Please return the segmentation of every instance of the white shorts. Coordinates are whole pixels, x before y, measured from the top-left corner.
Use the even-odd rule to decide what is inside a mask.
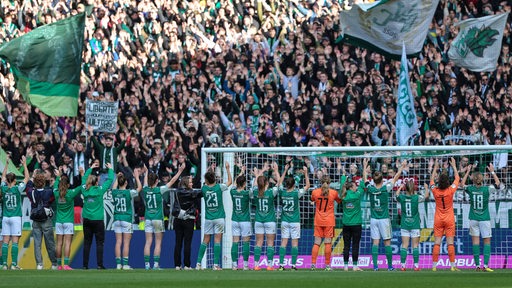
[[[259,222],[255,222],[255,234],[276,234],[276,223],[274,222],[264,222],[266,223]]]
[[[146,219],[145,222],[145,232],[150,233],[162,233],[164,232],[164,228],[163,221],[161,220],[152,220]]]
[[[300,237],[301,228],[300,223],[294,223],[284,222],[284,220],[281,224],[281,238],[290,239],[299,239]]]
[[[218,218],[220,219],[209,220],[205,220],[204,227],[203,227],[205,235],[218,234],[224,233],[225,224],[225,220],[222,218]]]
[[[73,235],[74,233],[74,223],[56,223],[55,226],[55,231],[56,235]]]
[[[371,218],[370,222],[371,238],[375,240],[378,240],[382,238],[384,240],[388,240],[392,238],[391,235],[391,225],[390,220],[389,218],[385,219],[377,219]]]
[[[251,223],[249,222],[239,222],[233,221],[232,224],[232,236],[235,236],[248,237],[252,235],[252,230]]]
[[[132,223],[126,221],[116,220],[113,224],[113,229],[115,233],[122,233],[131,234],[133,231],[133,227]]]
[[[492,236],[491,222],[489,221],[484,221],[470,220],[470,226],[469,235],[477,237],[481,236],[483,238],[491,238]]]
[[[401,235],[402,237],[419,238],[420,236],[420,229],[415,229],[409,230],[405,229],[401,229]]]
[[[13,217],[3,217],[2,222],[2,236],[21,236],[22,234],[22,230],[21,217],[19,216],[15,216]]]

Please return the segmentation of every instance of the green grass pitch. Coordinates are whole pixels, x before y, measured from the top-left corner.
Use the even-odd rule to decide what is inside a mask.
[[[159,271],[148,271],[140,270],[124,271],[108,270],[100,271],[96,270],[52,271],[37,271],[33,270],[11,271],[0,271],[0,287],[65,287],[69,288],[130,287],[184,287],[188,288],[213,287],[233,288],[238,287],[297,287],[314,287],[318,288],[331,287],[362,287],[367,288],[376,287],[381,288],[394,287],[432,287],[436,288],[449,287],[479,288],[492,287],[512,287],[512,270],[497,270],[491,273],[464,270],[459,272],[443,271],[434,272],[426,270],[420,272],[382,271],[345,272],[340,270],[326,271],[321,270],[311,271],[307,270],[291,271],[233,271],[229,270],[219,271],[204,270],[200,271],[178,271],[171,269],[166,269]]]

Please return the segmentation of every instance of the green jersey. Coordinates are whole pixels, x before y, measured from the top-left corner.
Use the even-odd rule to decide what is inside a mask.
[[[424,202],[425,199],[424,196],[415,194],[411,195],[400,194],[397,198],[397,200],[400,204],[401,210],[401,229],[407,230],[420,229],[420,226],[419,203]]]
[[[282,222],[295,223],[300,223],[300,211],[299,200],[305,193],[304,189],[295,189],[291,191],[281,190],[280,195],[282,206],[281,218]]]
[[[342,201],[343,209],[343,214],[342,221],[344,226],[349,226],[362,225],[362,217],[361,202],[361,198],[365,188],[365,183],[361,179],[359,186],[356,191],[348,190],[346,191],[346,195]]]
[[[112,169],[108,169],[108,179],[100,186],[92,186],[87,189],[83,185],[82,189],[82,193],[84,200],[82,215],[83,219],[96,220],[104,220],[104,200],[103,202],[104,195],[108,190],[112,184],[114,177],[114,172]],[[83,180],[84,185],[92,170],[90,167],[85,174]]]
[[[54,186],[54,196],[56,200],[56,223],[74,223],[74,199],[77,195],[81,193],[82,189],[82,185],[73,189],[68,189],[64,197],[60,197],[60,193],[58,187],[60,181],[60,177],[57,177]]]
[[[270,222],[276,222],[276,219],[274,203],[274,199],[278,191],[278,187],[273,187],[275,188],[267,189],[264,194],[260,199],[256,190],[253,197],[255,201],[256,207],[255,221],[263,223]]]
[[[142,191],[142,196],[145,206],[145,220],[164,220],[163,205],[163,199],[162,195],[169,190],[168,186],[164,185],[165,186],[156,187],[150,188],[152,187],[144,187]]]
[[[389,185],[384,185],[378,189],[374,186],[370,186],[368,189],[370,200],[371,218],[376,219],[386,219],[390,217],[389,212],[389,193],[392,189],[392,184],[387,184]]]
[[[250,192],[246,190],[239,191],[233,187],[230,192],[233,205],[232,217],[232,221],[239,222],[250,222]]]
[[[489,206],[489,202],[490,194],[495,192],[495,186],[482,186],[478,187],[474,186],[467,186],[465,189],[470,198],[470,206],[469,219],[479,221],[489,221],[490,219]]]
[[[26,185],[22,181],[18,186],[14,186],[10,188],[3,182],[1,187],[2,197],[2,203],[3,217],[22,217],[22,207],[21,194],[25,189]]]
[[[203,185],[202,190],[202,195],[204,199],[206,208],[205,219],[208,220],[212,220],[225,218],[225,214],[223,202],[223,192],[228,190],[228,187],[224,184],[216,184],[212,186]]]
[[[133,190],[121,189],[112,189],[112,198],[114,206],[114,221],[123,221],[131,223],[133,222],[133,203],[132,199],[138,194],[136,190],[132,189]]]

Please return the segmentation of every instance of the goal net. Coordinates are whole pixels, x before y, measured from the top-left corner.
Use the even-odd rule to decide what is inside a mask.
[[[419,194],[424,194],[424,184],[429,182],[434,160],[440,159],[453,180],[453,171],[449,166],[450,156],[455,158],[461,179],[470,164],[484,174],[484,184],[496,186],[496,192],[492,194],[489,203],[492,231],[490,268],[512,268],[512,256],[509,249],[512,245],[512,235],[510,228],[512,217],[512,187],[510,182],[511,164],[508,153],[512,150],[512,146],[489,146],[477,145],[470,146],[337,147],[219,148],[203,148],[202,153],[202,172],[214,167],[218,183],[226,183],[227,177],[225,163],[229,162],[233,181],[239,175],[241,167],[245,167],[246,187],[251,190],[254,177],[253,170],[276,162],[282,175],[286,163],[293,164],[288,173],[294,177],[298,188],[304,187],[304,175],[299,171],[304,167],[306,162],[310,163],[307,168],[311,184],[310,191],[321,186],[320,181],[323,175],[330,175],[332,189],[340,189],[339,180],[343,170],[354,181],[359,181],[362,174],[362,162],[364,158],[370,159],[371,172],[380,170],[387,182],[393,178],[401,161],[407,160],[409,164],[395,185],[395,189],[407,179],[415,182]],[[475,268],[468,218],[470,207],[469,197],[460,187],[454,197],[454,207],[456,223],[455,249],[456,253],[456,265],[460,268]],[[310,199],[310,192],[300,199],[301,231],[297,268],[309,268],[311,264],[311,252],[314,236],[314,206]],[[435,207],[434,199],[432,197],[419,207],[421,221],[420,254],[419,264],[422,269],[432,268],[432,253],[434,245],[433,227]],[[363,221],[363,233],[360,247],[359,268],[373,268],[371,249],[369,201],[366,194],[362,199]],[[392,228],[393,267],[400,268],[400,247],[401,243],[400,228],[401,211],[397,202],[390,192],[389,207]],[[226,215],[226,227],[222,242],[222,268],[232,268],[231,249],[232,244],[231,223],[232,204],[230,196],[228,191],[223,198]],[[342,252],[344,247],[341,205],[336,207],[336,226],[332,247],[331,268],[342,268],[344,264]],[[274,266],[278,266],[280,241],[280,217],[282,205],[277,195],[275,203],[277,222],[277,236],[274,244],[275,254],[273,261]],[[440,259],[437,268],[450,268],[445,238],[442,240]],[[201,267],[211,267],[213,259],[213,245],[209,246]],[[379,248],[378,267],[387,268],[387,263],[382,242]],[[497,174],[502,183],[498,188],[487,168],[491,162],[494,166]],[[266,242],[265,240],[259,265],[263,268],[269,265],[270,260],[266,258]],[[254,234],[251,239],[251,254],[248,267],[254,267],[253,252]],[[324,262],[322,244],[316,266],[320,268]],[[407,268],[413,268],[412,250],[409,246],[409,255],[407,259]],[[290,267],[290,243],[289,242],[284,265]],[[238,262],[240,268],[242,264],[242,244],[240,250]],[[480,261],[483,265],[483,244],[481,240]],[[254,225],[254,212],[255,206],[251,204],[251,218]],[[465,184],[471,184],[470,178]]]

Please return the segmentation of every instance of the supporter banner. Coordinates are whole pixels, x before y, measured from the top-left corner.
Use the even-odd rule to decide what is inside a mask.
[[[102,132],[115,133],[117,128],[118,102],[106,102],[98,101],[86,100],[86,122],[88,126],[94,127],[94,131]]]
[[[37,107],[44,113],[50,116],[77,116],[78,100],[80,85],[80,77],[82,57],[82,50],[84,38],[85,14],[81,13],[75,16],[40,27],[24,35],[7,42],[0,47],[0,57],[4,58],[10,65],[16,81],[16,86],[27,102]]]
[[[456,255],[456,266],[461,269],[473,269],[476,267],[473,255]],[[507,262],[506,261],[507,256],[503,255],[492,255],[488,266],[493,269],[500,269],[511,268],[506,266]],[[373,269],[374,266],[371,255],[360,255],[358,261],[358,266],[363,269]],[[300,269],[309,269],[311,266],[311,255],[299,255],[295,266]],[[331,258],[331,268],[336,269],[343,269],[344,267],[343,255],[333,255]],[[420,255],[419,262],[419,267],[430,267],[422,269],[429,269],[432,265],[432,255]],[[447,255],[441,255],[438,262],[437,267],[439,269],[449,269],[451,266]],[[388,266],[385,255],[379,255],[378,260],[378,265],[379,269],[387,270]],[[324,256],[318,256],[316,267],[322,270],[325,266],[325,260]],[[401,267],[400,256],[395,254],[393,257],[393,267],[397,269]],[[406,267],[408,269],[414,269],[412,254],[407,258]],[[262,257],[258,265],[263,268],[267,267],[269,263],[268,259]],[[291,267],[291,257],[286,255],[284,263],[286,268]],[[275,257],[273,260],[273,267],[279,267],[279,258]],[[254,259],[250,255],[249,267],[253,268]],[[349,258],[349,268],[353,268],[352,258]],[[244,263],[241,257],[239,260],[239,267]],[[481,257],[481,263],[483,263],[483,257]]]
[[[402,51],[402,43],[406,42],[406,49],[409,57],[417,55],[422,49],[428,30],[430,24],[438,4],[439,0],[391,0],[387,1],[382,1],[369,5],[355,4],[351,10],[340,12],[340,27],[344,42],[359,46],[390,56],[395,59],[400,59],[400,55]]]
[[[509,14],[508,12],[502,14],[464,20],[455,25],[460,26],[460,30],[456,38],[454,39],[448,52],[449,58],[457,65],[476,72],[491,72],[495,70],[498,58],[501,52],[502,40],[507,18]]]
[[[418,124],[414,107],[414,99],[410,85],[408,70],[408,62],[406,56],[406,50],[405,43],[403,43],[402,58],[401,58],[399,83],[398,88],[398,108],[396,122],[396,126],[397,144],[400,146],[407,146],[408,140],[418,132]]]
[[[5,165],[7,158],[7,154],[0,146],[0,171],[2,171],[5,169]],[[23,173],[20,172],[12,162],[9,162],[7,169],[9,170],[7,171],[15,174],[15,175],[19,177],[23,177]]]

